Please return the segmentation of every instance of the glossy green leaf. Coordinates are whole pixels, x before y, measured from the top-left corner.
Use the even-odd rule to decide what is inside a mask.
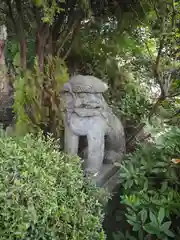
[[[152,223],[149,223],[145,225],[144,224],[143,228],[147,233],[154,234],[159,234],[160,231],[158,227]]]
[[[167,230],[164,230],[164,233],[169,237],[174,238],[175,236],[175,234],[171,231],[169,229],[165,229]]]
[[[146,222],[148,215],[148,214],[146,209],[142,209],[141,212],[141,220],[143,224]]]
[[[150,219],[154,226],[158,226],[158,223],[157,218],[151,210],[149,214],[150,218]]]
[[[165,209],[161,207],[159,210],[158,215],[158,221],[160,225],[164,219],[165,215]]]
[[[169,228],[171,225],[171,221],[168,221],[166,222],[161,225],[161,229],[164,231],[168,229],[169,229]]]

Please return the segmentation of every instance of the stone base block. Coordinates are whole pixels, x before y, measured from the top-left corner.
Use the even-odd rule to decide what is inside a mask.
[[[92,182],[96,184],[96,186],[100,187],[105,188],[109,191],[107,192],[114,192],[118,186],[119,184],[119,180],[118,182],[119,176],[118,168],[115,165],[111,164],[104,164],[101,169],[99,173],[95,176],[92,177]]]

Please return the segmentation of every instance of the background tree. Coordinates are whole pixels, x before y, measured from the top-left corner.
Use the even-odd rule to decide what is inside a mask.
[[[128,151],[135,150],[134,143],[138,140],[144,141],[150,138],[152,142],[156,134],[164,133],[171,125],[179,126],[179,117],[180,91],[179,76],[180,4],[177,0],[170,0],[109,1],[73,0],[59,1],[35,0],[37,1],[23,0],[3,1],[0,6],[1,16],[1,22],[6,24],[8,31],[8,38],[6,58],[9,69],[12,65],[15,73],[14,82],[14,90],[15,102],[14,107],[17,117],[16,126],[25,133],[30,131],[37,132],[42,129],[46,132],[51,132],[58,138],[61,132],[62,120],[61,112],[63,107],[59,100],[59,91],[63,83],[68,80],[69,76],[78,73],[95,75],[108,83],[109,91],[105,97],[116,113],[122,120],[126,131]],[[172,151],[167,154],[163,147],[159,152],[159,145],[154,141],[155,148],[146,148],[146,154],[138,148],[138,156],[132,155],[130,159],[134,158],[133,165],[133,171],[129,160],[127,168],[130,174],[124,173],[123,184],[129,181],[129,177],[137,175],[133,172],[137,165],[143,170],[141,178],[135,179],[133,183],[143,187],[140,183],[142,183],[147,172],[152,174],[152,170],[148,167],[151,162],[151,156],[155,150],[157,154],[153,160],[156,181],[160,173],[161,177],[161,183],[167,182],[163,171],[169,176],[171,172],[168,162]],[[123,195],[135,191],[139,192],[139,189],[133,190],[131,178],[127,189],[123,191]],[[178,192],[178,178],[173,186],[169,186],[168,191]],[[155,199],[155,194],[158,190],[156,186],[147,190],[154,190],[152,198]],[[171,150],[177,145],[174,135],[169,139],[174,140]],[[156,161],[166,167],[157,170]],[[156,204],[151,207],[157,216],[157,208]],[[145,164],[138,160],[145,157]],[[129,228],[134,226],[131,221]],[[179,154],[178,150],[172,154]],[[164,163],[164,157],[168,158]],[[174,233],[177,235],[177,228]],[[168,168],[167,172],[163,169]]]

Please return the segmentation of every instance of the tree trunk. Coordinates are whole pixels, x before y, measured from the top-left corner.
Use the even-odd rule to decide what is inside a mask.
[[[20,42],[20,53],[21,65],[22,69],[26,69],[27,60],[26,59],[27,49],[26,44],[26,40],[24,39],[23,38]]]
[[[38,60],[39,68],[42,73],[44,69],[45,48],[49,35],[49,31],[50,31],[49,27],[46,23],[45,25],[41,25],[39,26],[39,30],[37,31],[36,40],[36,53]]]
[[[7,93],[7,94],[9,93],[9,89],[8,84],[6,73],[7,72],[6,69],[4,53],[6,37],[7,37],[7,31],[5,26],[0,26],[0,91],[1,97],[3,93]]]

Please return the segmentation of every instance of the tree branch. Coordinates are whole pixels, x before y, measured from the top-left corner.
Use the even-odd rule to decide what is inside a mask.
[[[172,119],[180,114],[180,110],[177,110],[176,113],[171,116],[168,121],[164,122],[167,124],[170,123],[170,122]]]
[[[15,0],[16,7],[18,15],[18,27],[20,46],[20,56],[21,62],[21,66],[24,70],[26,67],[27,61],[26,57],[27,59],[26,53],[27,55],[27,49],[25,37],[24,30],[24,22],[23,22],[24,20],[22,10],[21,0]]]
[[[0,12],[6,15],[8,14],[8,11],[6,11],[2,8],[0,8]]]
[[[45,46],[48,39],[50,30],[50,26],[47,24],[41,22],[39,25],[39,27],[36,34],[36,52],[38,59],[39,68],[41,72],[43,71],[44,67],[44,60]]]
[[[172,98],[178,96],[180,96],[180,92],[173,94],[165,97],[169,98]]]
[[[157,107],[167,98],[165,97],[174,97],[180,95],[180,93],[177,93],[173,95],[168,96],[168,93],[170,88],[172,84],[172,74],[174,71],[174,70],[170,72],[167,78],[164,82],[163,79],[161,75],[160,67],[160,63],[162,54],[162,51],[164,47],[165,42],[164,27],[165,21],[164,23],[164,18],[161,17],[156,7],[156,5],[154,5],[154,9],[156,13],[157,17],[157,19],[162,20],[161,28],[161,32],[162,36],[159,42],[159,47],[156,59],[153,67],[153,71],[154,77],[156,81],[159,85],[161,90],[161,92],[156,102],[152,107],[149,113],[148,121],[156,111]],[[135,132],[127,141],[127,145],[129,146],[130,144],[141,130],[142,130],[145,125],[145,123],[140,123]],[[175,20],[175,10],[174,5],[172,5],[173,6],[172,21],[172,28],[174,28]],[[176,112],[176,113],[173,117],[178,115],[179,113],[180,115],[180,110]],[[173,2],[172,4],[175,2],[172,0]]]
[[[68,29],[69,25],[69,19],[72,19],[74,16],[73,12],[74,12],[76,4],[77,4],[77,0],[69,0],[68,2],[67,0],[63,8],[64,10],[65,11],[61,12],[57,15],[57,19],[54,24],[52,32],[52,36],[53,42],[57,41],[62,33],[65,29],[62,28],[66,27],[66,31]],[[66,15],[70,17],[66,23],[65,22]],[[75,18],[72,20],[76,20]]]
[[[165,92],[163,84],[160,74],[160,62],[162,51],[164,44],[165,37],[163,36],[161,40],[160,41],[158,52],[155,63],[154,68],[154,76],[156,80],[160,87],[161,91],[160,98],[164,98],[165,96]]]
[[[13,12],[11,2],[11,0],[6,0],[6,3],[8,7],[8,15],[9,15],[14,26],[15,30],[17,34],[19,33],[15,18],[14,19]]]
[[[72,23],[71,29],[70,27],[69,32],[67,32],[67,34],[62,41],[59,47],[57,54],[57,56],[60,56],[60,53],[63,48],[65,44],[69,38],[70,35],[73,35],[73,38],[76,32],[77,34],[77,30],[75,30],[80,28],[80,20],[81,22],[80,17],[79,19],[77,15],[77,19]]]
[[[68,57],[73,47],[78,31],[79,33],[81,23],[80,20],[77,26],[76,26],[73,32],[72,36],[72,40],[71,45],[66,53],[64,57],[64,59],[65,61]]]

